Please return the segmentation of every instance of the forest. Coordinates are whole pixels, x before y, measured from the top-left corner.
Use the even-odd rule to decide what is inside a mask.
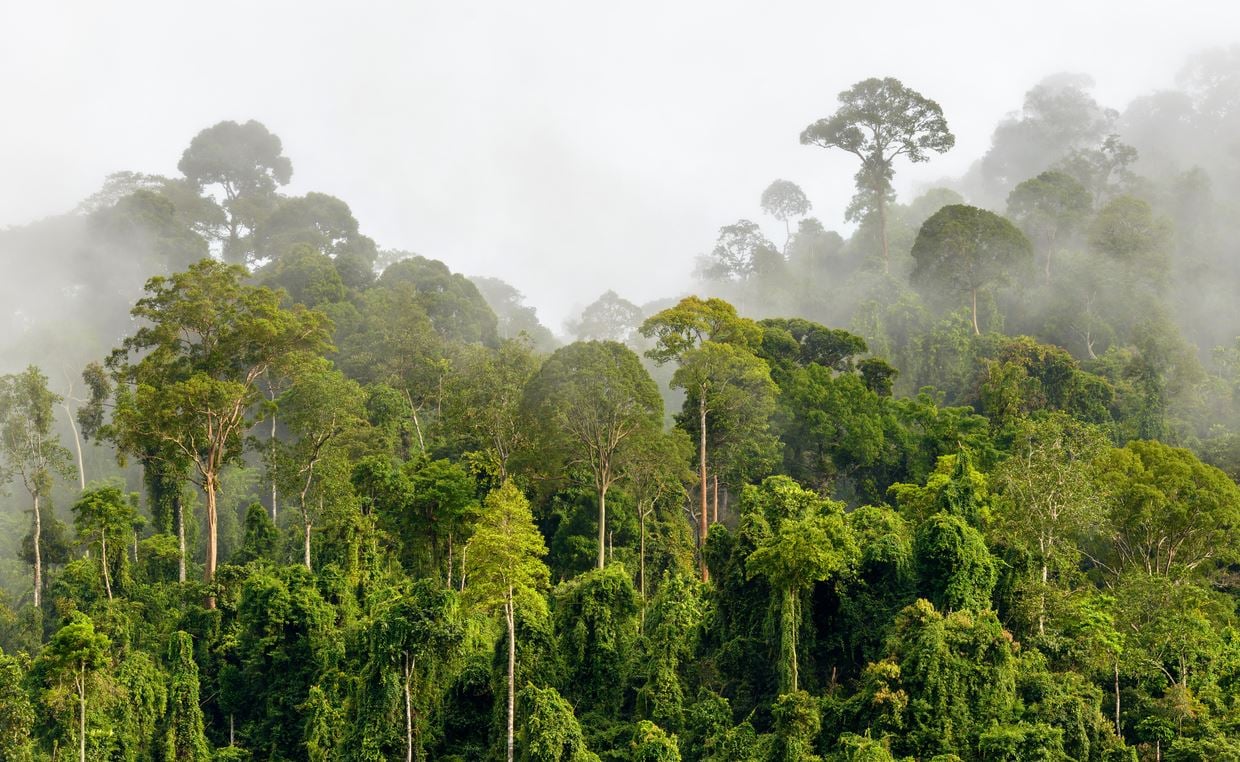
[[[847,210],[817,210],[797,182],[776,178],[677,266],[693,270],[694,290],[640,305],[608,290],[562,327],[545,325],[517,287],[372,240],[345,200],[324,192],[285,194],[294,166],[279,137],[258,121],[221,121],[188,137],[174,176],[118,171],[72,211],[0,231],[0,760],[448,760],[764,762],[1240,760],[1240,144],[1240,47],[1190,57],[1175,85],[1114,107],[1096,101],[1088,76],[1055,74],[1030,89],[967,172],[902,199],[895,191],[898,173],[954,149],[951,117],[927,94],[891,77],[866,78],[824,102],[817,122],[786,125],[810,177],[828,154],[850,156],[856,174],[832,179],[856,191]]]

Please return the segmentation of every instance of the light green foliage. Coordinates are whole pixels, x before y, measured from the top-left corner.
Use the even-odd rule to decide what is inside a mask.
[[[773,531],[748,557],[745,563],[748,576],[761,576],[782,593],[780,641],[781,647],[781,684],[787,691],[798,691],[798,665],[797,642],[802,623],[801,596],[812,584],[840,574],[848,568],[857,555],[857,547],[844,519],[841,506],[823,500],[785,477],[769,477],[760,489],[749,487],[745,495],[746,510],[757,520],[774,525]]]
[[[74,524],[77,534],[99,553],[101,575],[109,600],[113,595],[113,588],[127,576],[128,558],[126,548],[139,518],[135,507],[137,495],[126,495],[118,485],[107,484],[86,489],[73,506]],[[109,558],[109,540],[112,551]]]
[[[168,711],[163,726],[162,759],[168,762],[205,762],[211,758],[204,732],[197,665],[194,660],[192,639],[188,633],[179,630],[173,637],[169,651]]]
[[[94,622],[86,614],[74,613],[67,624],[58,629],[36,660],[32,668],[32,675],[45,689],[41,703],[57,716],[69,715],[76,722],[62,722],[63,736],[67,741],[71,739],[79,748],[79,757],[85,760],[89,744],[88,709],[89,699],[107,679],[103,672],[109,664],[111,643],[107,636],[95,630]]]
[[[1115,575],[1129,569],[1179,579],[1234,560],[1240,543],[1240,489],[1222,472],[1199,461],[1190,451],[1153,441],[1132,441],[1123,449],[1111,449],[1099,458],[1100,479],[1107,493],[1109,549],[1106,568]]]
[[[24,762],[31,759],[31,733],[35,720],[34,709],[24,687],[26,666],[20,657],[7,655],[0,649],[0,757],[15,762]]]
[[[587,749],[580,725],[575,717],[573,707],[552,687],[540,688],[528,683],[520,694],[524,717],[522,725],[522,760],[530,762],[589,762],[599,758]]]
[[[509,601],[541,608],[546,606],[545,601],[539,593],[548,584],[548,572],[541,559],[547,552],[544,540],[534,525],[528,501],[513,483],[507,482],[484,499],[483,510],[468,545],[470,568],[465,597],[467,601],[485,608],[495,608]]]
[[[44,508],[51,508],[47,503],[56,477],[68,478],[75,472],[69,454],[53,431],[54,407],[63,399],[48,389],[47,379],[37,367],[30,366],[22,374],[0,376],[0,484],[16,477],[30,497],[32,518],[31,546],[34,566],[33,599],[36,607],[40,604],[44,583],[42,572]]]
[[[637,723],[632,744],[631,758],[635,762],[680,762],[681,758],[676,735],[670,735],[657,725],[649,720],[642,720]]]
[[[602,569],[588,572],[558,586],[554,592],[554,621],[560,636],[560,648],[572,666],[564,684],[566,697],[584,714],[597,712],[603,716],[615,716],[619,711],[632,660],[640,602],[629,573],[622,565],[614,564]]]

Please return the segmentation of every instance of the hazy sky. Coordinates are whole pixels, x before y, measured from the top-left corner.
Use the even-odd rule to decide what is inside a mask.
[[[987,148],[993,127],[1042,76],[1062,70],[1090,73],[1100,102],[1119,108],[1132,97],[1171,84],[1186,55],[1200,48],[1240,42],[1240,2],[791,3],[769,2],[341,2],[0,2],[0,227],[67,210],[118,169],[170,174],[194,133],[222,119],[258,119],[281,137],[295,170],[289,193],[318,190],[341,197],[381,247],[406,249],[447,262],[456,271],[502,277],[524,291],[552,329],[608,287],[636,302],[673,294],[686,285],[694,256],[710,248],[718,227],[742,217],[759,218],[758,195],[776,177],[801,183],[827,227],[840,227],[855,168],[847,155],[798,145],[800,129],[834,110],[836,93],[868,76],[893,76],[941,103],[958,143],[954,151],[925,165],[896,167],[898,190],[962,171]]]

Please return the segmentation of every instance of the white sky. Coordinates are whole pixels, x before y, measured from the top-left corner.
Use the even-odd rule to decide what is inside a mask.
[[[770,180],[783,177],[803,185],[826,226],[840,228],[855,169],[848,155],[798,145],[801,128],[834,110],[836,93],[869,76],[894,76],[941,104],[958,141],[954,151],[925,165],[896,167],[898,190],[961,172],[986,150],[995,122],[1020,105],[1024,91],[1048,73],[1079,70],[1095,77],[1098,100],[1119,109],[1131,97],[1171,84],[1186,55],[1200,48],[1240,42],[1240,3],[1218,2],[690,2],[312,2],[0,2],[0,227],[70,209],[114,170],[171,174],[194,133],[222,119],[258,119],[281,137],[295,170],[289,193],[320,190],[348,201],[364,230],[386,248],[402,248],[443,260],[455,271],[498,276],[520,288],[552,329],[608,287],[637,302],[675,294],[686,285],[694,256],[711,248],[718,227],[742,217],[760,218],[757,199]]]

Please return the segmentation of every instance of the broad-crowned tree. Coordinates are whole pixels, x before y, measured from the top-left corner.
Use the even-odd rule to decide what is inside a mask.
[[[974,333],[979,334],[977,298],[979,292],[1006,284],[1010,278],[1031,263],[1033,256],[1031,243],[1010,221],[991,212],[965,205],[951,205],[942,208],[923,224],[912,249],[915,267],[911,277],[914,286],[924,292],[937,293],[952,301],[966,296],[971,310]]]
[[[184,152],[177,168],[196,189],[217,188],[223,193],[222,207],[226,218],[227,236],[224,241],[224,258],[230,263],[245,264],[253,253],[252,232],[267,217],[277,200],[277,188],[288,183],[292,174],[292,163],[283,155],[281,140],[258,121],[250,120],[243,124],[232,121],[223,121],[198,133]]]
[[[802,189],[796,184],[788,180],[776,179],[763,191],[760,201],[763,211],[784,223],[786,231],[786,240],[782,252],[787,257],[789,244],[792,240],[791,219],[804,217],[811,210],[812,205]]]
[[[152,278],[146,286],[147,294],[132,310],[133,316],[146,321],[108,360],[119,383],[109,434],[121,452],[144,454],[153,443],[158,448],[153,456],[191,465],[206,498],[207,530],[205,581],[212,583],[217,565],[217,500],[222,469],[241,456],[244,433],[252,426],[255,404],[260,396],[259,381],[294,353],[318,354],[326,348],[329,324],[325,315],[295,304],[290,310],[281,306],[279,292],[243,284],[244,268],[204,260],[173,276]]]
[[[855,84],[839,94],[840,107],[832,116],[816,121],[800,133],[801,144],[840,149],[855,155],[862,162],[856,178],[858,192],[850,208],[850,218],[858,220],[873,212],[878,216],[884,271],[890,272],[886,227],[887,206],[892,195],[893,164],[896,158],[903,156],[913,163],[928,161],[930,152],[943,153],[954,146],[955,138],[949,130],[940,105],[893,78],[871,78]]]
[[[606,560],[607,522],[606,498],[611,487],[625,476],[631,453],[639,449],[641,440],[658,434],[662,418],[662,401],[656,385],[635,354],[621,343],[592,341],[574,343],[558,350],[546,361],[527,387],[526,402],[529,419],[546,425],[546,445],[559,453],[560,468],[581,468],[590,474],[599,505],[597,568],[602,569]]]
[[[1013,189],[1007,200],[1007,216],[1013,220],[1029,238],[1045,261],[1044,273],[1046,281],[1051,282],[1052,264],[1058,248],[1068,243],[1070,238],[1082,227],[1093,203],[1092,195],[1078,182],[1066,173],[1050,170],[1022,182]]]
[[[578,318],[568,321],[565,327],[580,341],[613,341],[625,344],[631,344],[637,334],[642,318],[642,311],[640,307],[621,297],[614,290],[609,290],[584,308]]]

